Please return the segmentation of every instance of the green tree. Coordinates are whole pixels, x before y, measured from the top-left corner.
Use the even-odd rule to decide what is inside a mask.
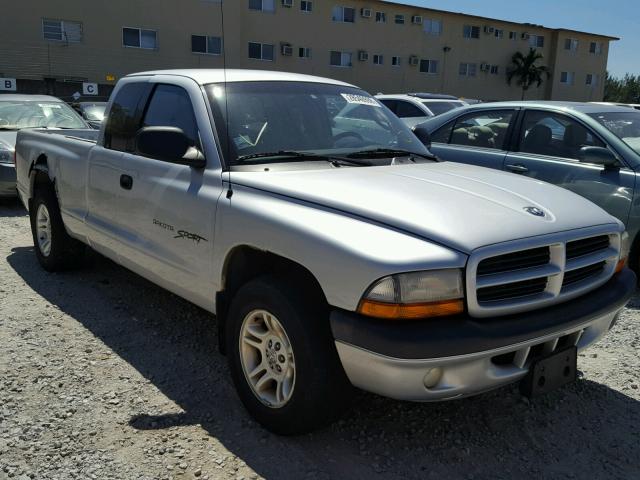
[[[544,77],[549,78],[550,74],[548,67],[536,64],[538,61],[543,59],[543,55],[534,50],[532,47],[526,55],[521,52],[517,52],[512,56],[511,65],[507,72],[507,82],[510,86],[515,79],[516,83],[522,90],[522,100],[524,100],[526,93],[532,85],[536,84],[536,87],[540,87],[544,81]]]
[[[613,77],[607,72],[605,79],[604,97],[604,101],[619,103],[640,103],[640,75],[636,76],[629,74],[627,74],[622,78]]]

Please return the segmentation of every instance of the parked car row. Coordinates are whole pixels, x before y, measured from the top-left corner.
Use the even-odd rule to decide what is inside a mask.
[[[53,129],[78,129],[89,128],[88,124],[68,105],[60,99],[50,96],[36,95],[2,94],[0,98],[0,197],[16,196],[16,175],[14,165],[14,154],[17,132],[22,129],[32,128]]]
[[[470,106],[453,111],[430,120],[419,126],[429,131],[431,143],[430,150],[441,159],[503,170],[554,184],[572,191],[594,202],[624,223],[632,240],[632,259],[634,268],[638,269],[640,218],[640,190],[637,186],[640,166],[640,113],[627,107],[600,104],[559,102],[502,102]]]
[[[250,414],[268,429],[281,434],[303,433],[331,422],[349,407],[354,387],[402,400],[435,401],[462,398],[518,381],[526,395],[539,395],[576,380],[578,352],[608,333],[636,288],[636,275],[626,267],[629,243],[623,222],[581,196],[544,182],[495,170],[505,162],[519,166],[532,159],[556,159],[558,155],[585,157],[598,176],[618,172],[605,180],[584,174],[585,190],[595,183],[614,183],[632,167],[625,154],[632,149],[635,123],[615,109],[574,114],[570,106],[505,104],[458,108],[412,130],[377,99],[353,85],[329,79],[288,73],[233,70],[146,71],[119,80],[100,131],[87,129],[80,117],[76,130],[21,128],[17,135],[16,162],[19,197],[30,213],[35,255],[43,268],[53,272],[77,266],[86,245],[215,315],[221,351],[226,354],[237,393]],[[634,192],[632,185],[620,188],[611,204],[628,203]],[[467,157],[484,153],[491,169],[464,164]],[[440,155],[458,162],[442,162],[428,150],[429,145]],[[606,156],[611,144],[622,167]],[[409,97],[434,112],[416,95]]]

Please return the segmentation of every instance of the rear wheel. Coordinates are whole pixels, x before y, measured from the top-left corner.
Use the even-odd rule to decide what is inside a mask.
[[[69,236],[65,228],[60,213],[59,206],[53,186],[42,186],[35,191],[30,210],[30,217],[33,240],[37,258],[42,267],[48,271],[56,271],[65,270],[76,267],[81,263],[85,247],[81,243]]]
[[[331,334],[325,308],[314,303],[311,296],[291,283],[273,276],[266,276],[251,281],[241,288],[232,300],[227,321],[226,344],[232,378],[242,402],[251,415],[266,428],[283,435],[305,433],[325,425],[336,419],[350,405],[353,391],[340,363]]]

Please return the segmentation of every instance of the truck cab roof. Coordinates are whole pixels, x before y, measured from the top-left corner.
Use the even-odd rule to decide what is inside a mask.
[[[291,81],[313,83],[319,83],[339,85],[354,87],[353,85],[333,79],[308,75],[277,71],[257,70],[233,69],[175,69],[171,70],[159,70],[136,73],[126,77],[148,76],[165,75],[187,77],[202,85],[214,83],[229,82],[272,81]]]

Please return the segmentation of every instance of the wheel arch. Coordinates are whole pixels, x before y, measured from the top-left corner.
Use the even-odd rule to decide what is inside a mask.
[[[297,262],[269,251],[263,250],[247,245],[241,245],[235,247],[228,252],[223,265],[221,288],[216,294],[216,314],[218,334],[218,345],[221,353],[225,354],[224,341],[226,318],[230,302],[233,297],[242,286],[251,280],[266,274],[273,274],[295,280],[295,284],[308,294],[311,300],[321,305],[328,305],[326,296],[319,282],[309,269]]]

